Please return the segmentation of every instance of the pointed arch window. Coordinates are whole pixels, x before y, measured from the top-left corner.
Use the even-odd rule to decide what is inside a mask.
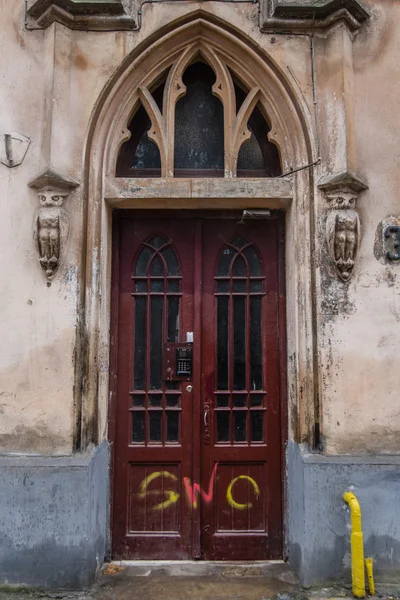
[[[237,79],[235,75],[217,55],[205,50],[191,56],[190,49],[185,51],[165,73],[160,84],[139,87],[135,111],[127,127],[130,137],[120,148],[116,168],[116,177],[274,177],[282,174],[278,148],[269,140],[270,126],[266,117],[260,92],[257,87],[249,88]]]

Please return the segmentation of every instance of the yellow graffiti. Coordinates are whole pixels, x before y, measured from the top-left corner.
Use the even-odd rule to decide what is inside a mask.
[[[141,484],[139,489],[139,493],[137,494],[139,498],[145,498],[150,495],[158,495],[163,493],[166,498],[164,501],[153,506],[152,510],[156,511],[165,509],[174,504],[178,501],[179,497],[179,493],[171,490],[162,490],[164,491],[158,489],[150,490],[147,489],[150,483],[159,477],[164,478],[162,477],[173,479],[171,480],[177,481],[177,477],[173,474],[167,471],[162,471],[158,472],[154,472],[144,479]]]
[[[260,490],[255,480],[249,476],[245,475],[240,475],[232,480],[227,489],[226,498],[229,505],[234,508],[239,510],[243,510],[247,508],[252,508],[252,502],[244,503],[239,503],[235,501],[233,497],[232,492],[233,487],[237,481],[242,480],[247,480],[253,487],[256,498],[258,498],[260,494]]]

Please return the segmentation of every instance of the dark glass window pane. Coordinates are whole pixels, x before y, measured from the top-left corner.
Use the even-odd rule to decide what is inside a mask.
[[[169,296],[167,299],[167,338],[168,342],[178,342],[179,330],[179,297]]]
[[[144,407],[145,405],[145,395],[139,395],[135,394],[132,398],[134,407]]]
[[[164,292],[164,280],[151,280],[151,292],[161,293]]]
[[[216,412],[217,418],[217,442],[225,442],[230,440],[229,423],[230,416],[230,412]]]
[[[176,255],[174,251],[171,247],[167,247],[162,253],[167,264],[167,271],[169,276],[176,276],[180,274],[179,266],[178,261]]]
[[[262,352],[261,329],[262,325],[261,318],[261,306],[262,298],[257,296],[252,296],[250,299],[250,343],[251,381],[251,389],[253,390],[262,389]]]
[[[146,246],[141,251],[138,258],[136,266],[136,275],[139,276],[143,276],[147,275],[147,270],[150,257],[153,255],[153,250]]]
[[[250,276],[262,276],[261,265],[260,260],[253,246],[248,246],[243,252],[244,256],[245,256],[249,266],[249,272]]]
[[[171,394],[167,394],[166,397],[166,403],[168,407],[179,407],[180,395]]]
[[[250,292],[262,292],[262,281],[250,281]]]
[[[161,441],[161,430],[162,414],[161,410],[156,412],[148,412],[149,422],[149,441]]]
[[[166,442],[179,442],[179,416],[181,414],[177,411],[166,411],[167,425],[167,431]]]
[[[241,395],[236,394],[234,395],[233,396],[233,406],[236,407],[244,407],[246,406],[247,398],[247,394],[239,394]]]
[[[251,394],[250,397],[250,406],[261,406],[263,403],[264,395],[262,394]]]
[[[264,170],[264,162],[263,157],[260,146],[253,132],[252,131],[250,139],[244,142],[240,149],[238,159],[238,164],[237,166],[238,170],[241,169],[257,170],[262,171]]]
[[[222,293],[228,293],[229,291],[229,281],[218,281],[217,284],[217,292]]]
[[[245,361],[246,349],[246,326],[245,309],[246,297],[233,297],[234,305],[234,389],[239,390],[246,389],[246,365]]]
[[[270,128],[260,109],[260,105],[255,107],[248,121],[248,127],[251,132],[251,136],[249,140],[244,143],[239,151],[237,168],[238,172],[238,176],[254,176],[263,177],[268,176],[273,177],[281,175],[281,168],[279,152],[275,144],[269,141],[268,136]],[[238,95],[243,97],[243,92],[241,89]],[[247,173],[252,170],[254,173]]]
[[[146,351],[146,312],[147,297],[135,297],[135,322],[134,345],[134,389],[145,389],[145,373]]]
[[[168,283],[168,292],[179,292],[180,290],[180,281],[178,280],[169,280]]]
[[[228,334],[229,310],[228,308],[229,298],[222,296],[217,298],[217,390],[228,390]]]
[[[179,390],[180,388],[180,383],[178,382],[171,381],[167,381],[166,384],[166,389],[169,390]]]
[[[132,413],[132,443],[143,443],[145,440],[145,413],[136,411]]]
[[[162,395],[160,394],[150,394],[149,397],[149,405],[153,407],[161,407],[162,405]]]
[[[215,81],[215,74],[209,66],[203,63],[196,63],[188,67],[183,77],[183,81],[186,86],[186,94],[178,102],[176,106],[175,125],[175,159],[174,163],[175,169],[187,169],[191,170],[204,169],[218,169],[224,171],[224,130],[223,107],[221,102],[212,92],[212,86]]]
[[[151,244],[154,248],[159,249],[167,243],[167,241],[163,238],[160,236],[155,236],[154,238],[150,240],[149,244]]]
[[[161,177],[161,161],[159,149],[156,143],[149,139],[148,135],[148,131],[151,126],[151,122],[144,108],[140,106],[134,115],[129,125],[129,129],[131,134],[130,139],[125,142],[121,147],[117,161],[116,172],[116,177],[140,177],[144,176]],[[143,170],[149,170],[149,174],[144,173]]]
[[[234,440],[237,442],[241,442],[246,441],[247,437],[246,432],[246,422],[247,410],[242,412],[234,412]]]
[[[223,249],[219,262],[218,266],[217,275],[222,276],[229,276],[229,269],[233,258],[236,254],[236,252],[233,248],[227,247]]]
[[[263,441],[263,411],[251,411],[251,441]]]
[[[146,293],[147,291],[147,281],[136,281],[135,286],[135,291],[137,292]]]
[[[150,389],[161,389],[162,385],[162,356],[163,334],[163,316],[164,298],[162,297],[153,296],[151,299],[151,307],[150,336]]]
[[[217,395],[216,398],[216,406],[219,407],[228,407],[229,405],[229,395]]]
[[[232,272],[234,276],[246,276],[247,272],[246,271],[246,265],[244,260],[242,256],[239,255],[234,262]]]
[[[164,274],[164,265],[162,260],[160,256],[156,256],[151,265],[150,275],[153,276],[163,276]]]
[[[234,280],[233,289],[234,292],[242,293],[247,291],[246,289],[247,285],[247,281],[245,280]]]

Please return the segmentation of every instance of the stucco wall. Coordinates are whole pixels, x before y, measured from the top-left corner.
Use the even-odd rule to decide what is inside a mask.
[[[172,19],[169,6],[145,6],[141,32],[73,32],[56,23],[44,31],[24,31],[23,3],[3,2],[2,69],[2,91],[0,96],[1,134],[15,131],[31,137],[32,142],[23,164],[11,170],[0,164],[0,179],[2,186],[1,252],[3,268],[0,272],[0,316],[1,327],[0,364],[0,452],[71,453],[76,415],[76,387],[83,383],[75,377],[76,343],[79,297],[83,284],[82,242],[84,235],[82,184],[68,197],[64,206],[70,220],[70,233],[58,274],[49,287],[39,265],[33,241],[34,223],[38,202],[35,191],[27,187],[27,183],[49,164],[83,184],[85,173],[83,159],[90,118],[100,94],[113,72],[137,45]],[[371,22],[363,27],[354,39],[354,126],[359,173],[368,181],[369,189],[361,194],[358,207],[362,225],[362,242],[353,278],[348,285],[337,281],[326,254],[325,237],[326,202],[316,189],[316,266],[318,271],[316,296],[317,326],[316,333],[319,394],[324,449],[329,453],[393,452],[399,449],[400,414],[396,394],[400,304],[399,268],[374,257],[375,234],[380,221],[389,215],[400,214],[397,128],[398,85],[394,75],[398,67],[400,48],[395,36],[400,27],[400,5],[383,1],[367,2],[372,12]],[[257,5],[208,3],[206,9],[233,24],[271,54],[291,84],[311,117],[313,108],[309,40],[303,37],[260,34]],[[329,33],[316,40],[317,66],[316,78],[318,102],[335,104],[337,98],[324,95],[324,52],[329,56]],[[176,4],[174,19],[197,8],[196,3]],[[101,437],[106,435],[106,398],[102,398],[98,409],[102,418]],[[323,155],[321,164],[315,168],[315,183],[326,172],[327,157]],[[297,328],[289,299],[289,336]],[[328,133],[324,121],[319,122],[322,150]],[[105,347],[99,369],[107,374],[108,351]],[[296,424],[290,421],[290,437],[296,436]]]

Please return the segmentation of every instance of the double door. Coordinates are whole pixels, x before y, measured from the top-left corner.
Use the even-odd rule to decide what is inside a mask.
[[[114,559],[163,559],[256,560],[276,559],[282,557],[282,386],[285,376],[282,359],[284,298],[282,291],[282,220],[280,214],[267,220],[239,222],[238,215],[228,214],[210,218],[181,214],[179,218],[117,212],[115,219],[113,267],[110,435],[113,455],[112,550]]]

